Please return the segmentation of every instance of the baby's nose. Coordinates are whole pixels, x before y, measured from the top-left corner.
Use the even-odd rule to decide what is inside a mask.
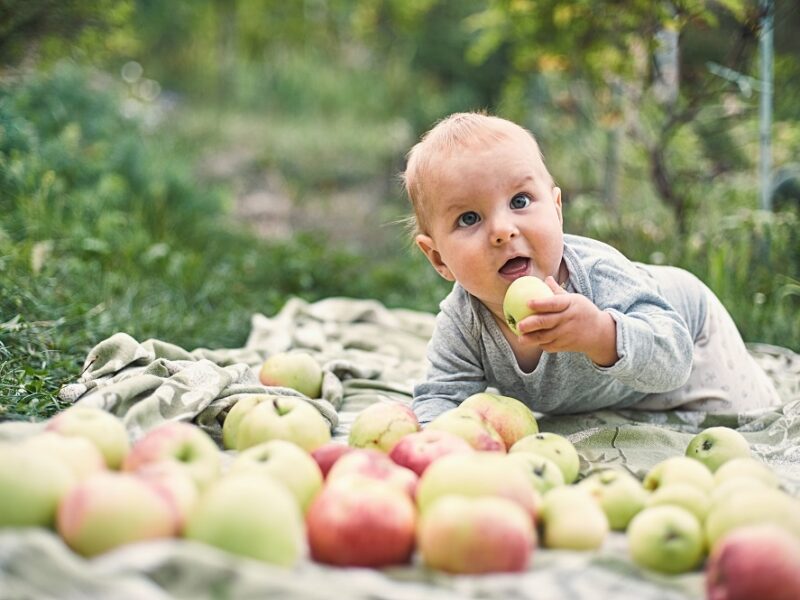
[[[491,233],[493,244],[500,245],[516,237],[518,233],[517,228],[510,222],[496,224]]]

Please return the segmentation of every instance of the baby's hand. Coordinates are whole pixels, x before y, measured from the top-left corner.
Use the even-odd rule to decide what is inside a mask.
[[[517,326],[522,334],[522,341],[539,347],[548,352],[568,351],[585,353],[595,364],[602,366],[612,366],[619,358],[616,351],[616,323],[610,314],[599,309],[587,298],[580,294],[567,292],[558,285],[552,276],[548,276],[545,282],[554,293],[553,297],[528,301],[528,307],[537,313],[521,320]]]

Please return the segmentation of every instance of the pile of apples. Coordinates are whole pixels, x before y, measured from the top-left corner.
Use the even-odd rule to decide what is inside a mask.
[[[692,439],[683,453],[654,465],[641,479],[623,469],[582,470],[578,453],[567,437],[540,431],[533,413],[519,400],[490,393],[476,394],[422,428],[410,408],[395,402],[378,402],[361,411],[352,422],[347,443],[332,440],[326,419],[304,398],[266,393],[242,398],[225,413],[222,430],[223,453],[207,433],[191,423],[171,422],[151,430],[131,444],[121,420],[104,410],[75,406],[50,419],[43,432],[18,443],[0,443],[0,527],[52,527],[79,555],[95,556],[127,544],[158,538],[180,537],[271,564],[290,567],[306,558],[333,566],[378,568],[413,563],[452,574],[518,572],[530,568],[537,547],[590,551],[601,549],[611,530],[625,533],[631,558],[640,567],[671,575],[705,568],[708,598],[800,598],[800,501],[780,489],[779,480],[767,465],[752,458],[747,440],[735,430],[722,427],[707,428]],[[293,370],[284,356],[283,369],[272,369],[270,385],[288,385],[282,377]],[[312,381],[311,394],[319,391],[318,381]]]

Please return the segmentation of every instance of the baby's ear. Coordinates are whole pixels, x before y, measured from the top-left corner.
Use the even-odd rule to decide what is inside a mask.
[[[443,261],[441,255],[436,249],[434,241],[430,236],[423,234],[418,234],[415,238],[415,242],[437,272],[445,279],[449,281],[455,281],[455,278],[450,270]]]

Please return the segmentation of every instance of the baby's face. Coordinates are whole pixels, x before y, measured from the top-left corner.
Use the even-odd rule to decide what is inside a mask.
[[[524,275],[534,275],[544,279],[548,274],[557,278],[562,259],[563,240],[560,190],[553,186],[535,147],[526,135],[521,132],[503,140],[484,145],[461,149],[434,165],[435,176],[425,186],[427,233],[417,236],[417,243],[440,274],[450,280],[455,280],[502,319],[502,304],[505,291],[513,280]]]

